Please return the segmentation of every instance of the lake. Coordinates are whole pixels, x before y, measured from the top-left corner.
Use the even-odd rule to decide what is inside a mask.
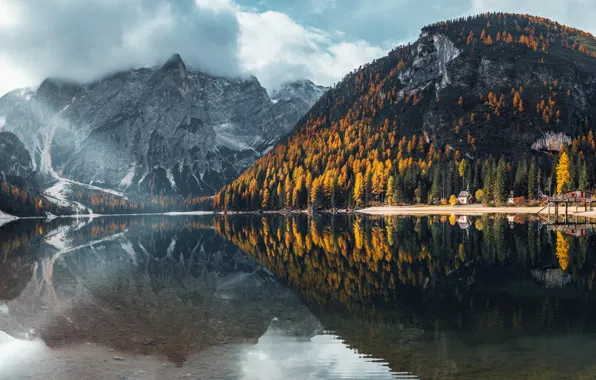
[[[473,217],[437,216],[406,217],[236,215],[134,216],[15,221],[0,227],[0,379],[505,379],[596,379],[596,291],[596,240],[589,225],[555,227],[535,218],[486,215]]]

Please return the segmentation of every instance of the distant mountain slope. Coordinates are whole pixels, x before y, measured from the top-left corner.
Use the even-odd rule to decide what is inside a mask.
[[[0,215],[4,212],[14,215],[21,216],[44,216],[46,211],[56,214],[70,212],[67,208],[52,204],[49,200],[43,197],[38,183],[32,159],[24,145],[15,134],[4,131],[0,131]]]
[[[255,77],[234,79],[215,77],[188,69],[179,55],[173,55],[162,67],[138,69],[115,74],[93,83],[81,85],[54,79],[46,79],[37,90],[16,90],[0,98],[0,127],[17,134],[33,157],[33,166],[44,179],[66,178],[70,180],[133,193],[150,194],[210,195],[229,182],[291,129],[323,92],[318,86],[304,87],[298,96],[290,95],[274,103]]]
[[[327,206],[360,206],[371,203],[388,202],[435,201],[467,188],[473,191],[483,189],[489,201],[502,201],[511,190],[535,198],[539,191],[555,191],[554,165],[558,162],[558,151],[568,145],[571,175],[562,188],[589,184],[594,178],[594,139],[592,130],[596,122],[596,40],[589,34],[543,18],[524,15],[494,13],[437,23],[424,28],[418,40],[412,44],[395,49],[386,56],[349,74],[334,88],[326,93],[299,123],[292,135],[267,156],[262,158],[219,194],[215,205],[222,208],[254,208],[305,207],[311,204]],[[548,155],[532,153],[538,151],[556,151]],[[531,181],[528,176],[533,161],[534,165]]]

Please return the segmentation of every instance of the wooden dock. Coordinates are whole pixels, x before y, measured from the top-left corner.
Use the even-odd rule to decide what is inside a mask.
[[[548,198],[547,205],[543,210],[547,208],[547,212],[549,223],[552,214],[554,214],[554,219],[555,223],[558,221],[560,216],[564,216],[565,224],[567,224],[569,215],[569,206],[575,206],[575,213],[578,213],[580,206],[586,212],[593,209],[593,200],[592,193],[584,190],[575,190],[562,194],[558,194]]]
[[[596,232],[596,225],[587,223],[578,223],[558,224],[548,224],[548,231],[557,232],[561,232],[567,235],[577,237],[581,237],[591,235]]]

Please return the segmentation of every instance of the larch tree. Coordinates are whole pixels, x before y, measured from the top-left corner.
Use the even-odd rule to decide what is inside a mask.
[[[387,205],[393,205],[393,201],[395,192],[396,189],[394,176],[390,176],[388,179],[386,195],[386,201]]]
[[[570,181],[570,170],[569,172],[570,165],[570,161],[568,156],[566,152],[563,152],[560,158],[556,168],[556,190],[559,195],[565,188],[566,190],[566,186]]]
[[[363,174],[360,171],[356,176],[356,178],[353,191],[354,193],[354,203],[356,207],[360,207],[364,206],[365,202],[365,183]]]

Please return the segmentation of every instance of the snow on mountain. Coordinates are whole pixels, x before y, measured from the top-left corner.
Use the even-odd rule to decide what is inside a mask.
[[[271,97],[273,102],[276,103],[280,101],[291,101],[297,99],[301,100],[307,104],[313,104],[330,88],[327,87],[316,85],[310,80],[298,80],[294,81],[288,82],[273,91]]]
[[[221,78],[189,70],[179,55],[175,54],[161,67],[137,69],[114,74],[96,82],[83,85],[56,79],[46,79],[37,90],[15,90],[0,98],[0,117],[4,123],[2,128],[16,134],[30,153],[41,182],[57,179],[132,192],[156,194],[167,193],[210,195],[229,182],[292,129],[296,123],[326,90],[308,81],[289,82],[273,93],[274,102],[256,78]]]

